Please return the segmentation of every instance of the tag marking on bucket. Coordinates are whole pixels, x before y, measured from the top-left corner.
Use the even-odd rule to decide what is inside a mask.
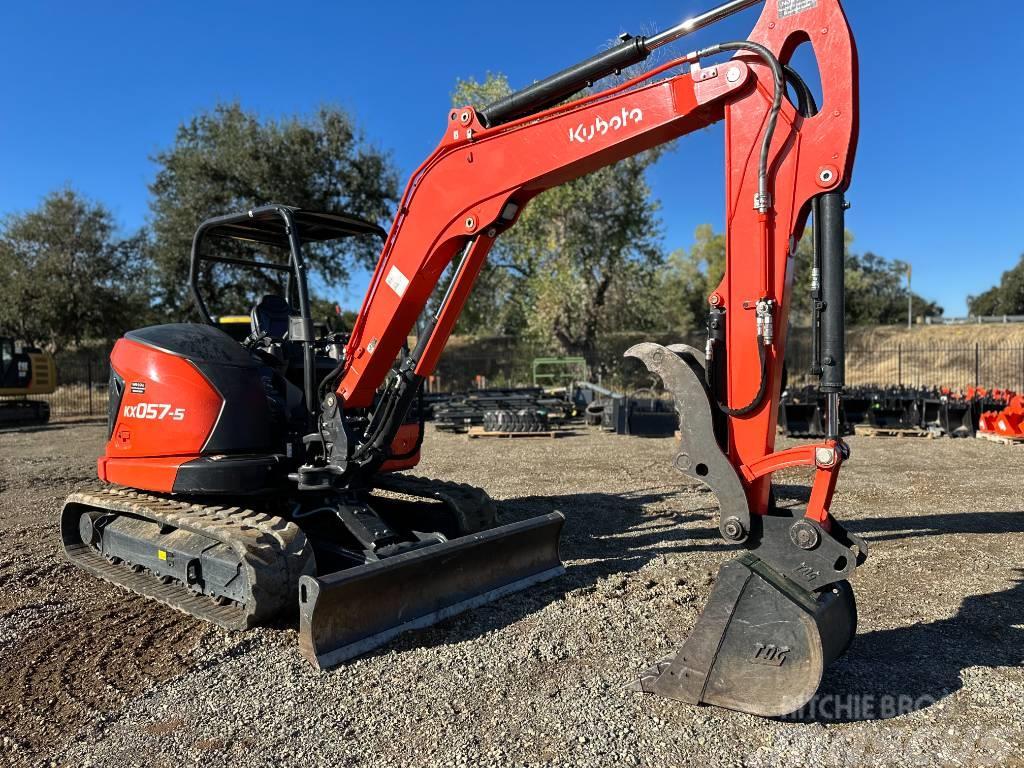
[[[815,581],[820,576],[820,572],[805,563],[802,563],[797,569],[797,573],[798,573],[809,581]]]
[[[755,643],[755,652],[751,662],[755,663],[781,667],[791,649],[787,646],[777,646],[774,644],[769,644]]]

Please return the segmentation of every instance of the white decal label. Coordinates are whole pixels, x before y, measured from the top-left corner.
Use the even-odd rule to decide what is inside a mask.
[[[597,137],[605,135],[610,131],[617,131],[627,126],[631,123],[641,123],[643,119],[643,111],[638,108],[628,109],[624,107],[619,114],[612,115],[608,120],[597,116],[594,122],[588,125],[581,123],[575,128],[569,128],[568,133],[569,143],[586,143]]]
[[[386,278],[386,282],[394,291],[399,297],[403,296],[409,284],[409,280],[396,266],[392,266]]]
[[[817,6],[819,0],[778,0],[778,18],[782,19],[802,12],[808,10]]]
[[[140,403],[133,406],[125,406],[123,413],[125,418],[130,418],[152,420],[162,420],[168,418],[175,421],[182,421],[185,417],[185,408],[172,408],[171,404],[149,403]]]

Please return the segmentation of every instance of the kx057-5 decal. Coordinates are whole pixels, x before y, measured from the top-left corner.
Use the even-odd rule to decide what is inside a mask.
[[[152,403],[140,403],[133,406],[125,406],[124,411],[124,417],[128,418],[161,420],[168,418],[177,421],[182,421],[185,417],[185,409],[180,407],[174,409],[170,404]]]

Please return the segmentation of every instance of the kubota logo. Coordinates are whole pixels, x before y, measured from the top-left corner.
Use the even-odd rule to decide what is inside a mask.
[[[133,406],[125,406],[123,413],[125,418],[160,420],[167,418],[177,421],[182,421],[185,417],[185,408],[173,408],[170,404],[150,403],[140,403]]]
[[[590,141],[596,137],[606,135],[609,130],[616,131],[633,123],[640,123],[643,119],[643,111],[639,108],[630,109],[623,107],[620,114],[613,115],[608,120],[598,117],[588,126],[581,123],[574,129],[570,128],[568,132],[570,143],[577,142],[584,143]]]

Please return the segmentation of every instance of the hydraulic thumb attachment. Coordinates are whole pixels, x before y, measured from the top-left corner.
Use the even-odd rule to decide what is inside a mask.
[[[681,472],[708,485],[717,495],[721,506],[720,533],[728,541],[745,546],[749,551],[721,566],[713,592],[694,629],[678,653],[660,661],[641,675],[633,688],[694,704],[710,704],[762,716],[782,716],[801,709],[817,691],[826,665],[844,653],[856,632],[856,606],[848,578],[867,557],[866,543],[844,531],[826,511],[836,471],[844,456],[844,446],[798,448],[770,455],[762,462],[736,470],[716,436],[714,417],[715,399],[705,383],[703,356],[690,346],[643,343],[630,348],[625,355],[641,360],[651,372],[659,376],[673,396],[680,421],[680,438],[673,465]],[[750,483],[778,469],[798,465],[814,465],[819,476],[805,514],[770,507],[765,515],[751,514],[746,490]]]

